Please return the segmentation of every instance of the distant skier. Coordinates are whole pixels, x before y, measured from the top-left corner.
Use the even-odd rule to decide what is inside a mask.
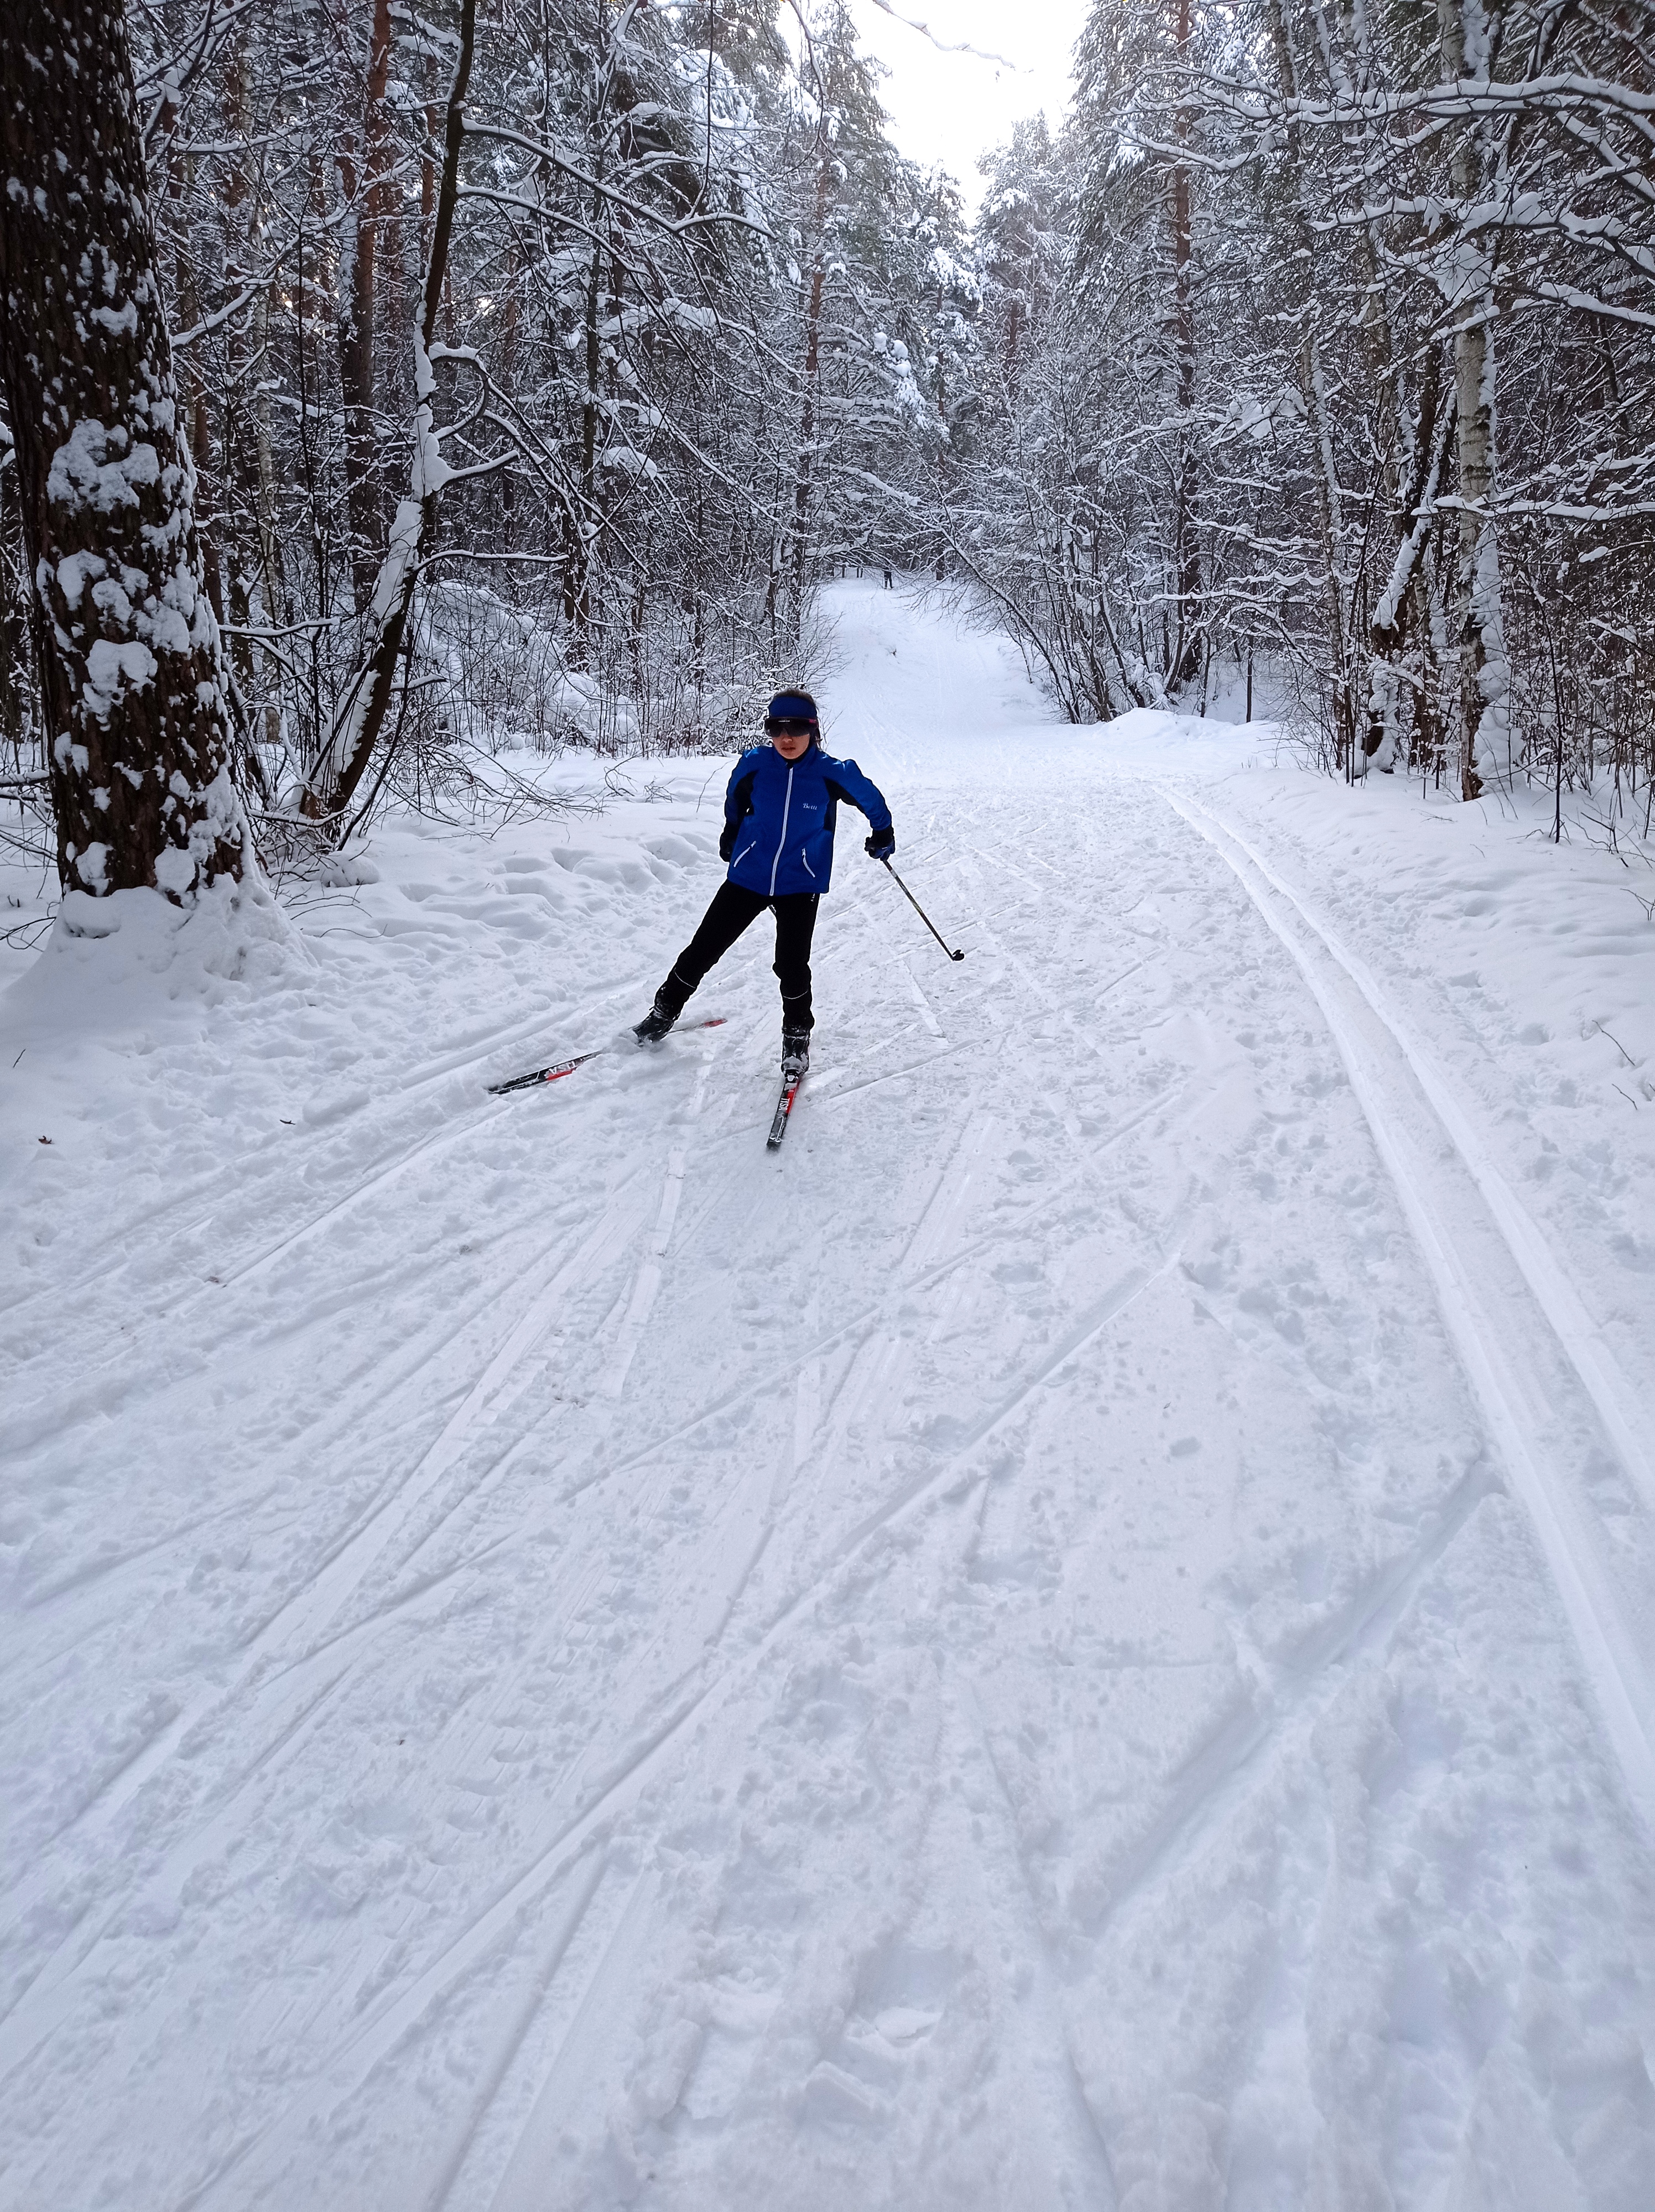
[[[806,691],[785,691],[771,698],[764,725],[769,742],[743,753],[728,783],[719,852],[729,869],[692,939],[678,957],[635,1033],[641,1042],[655,1042],[669,1032],[704,976],[767,906],[776,916],[775,972],[782,987],[783,1073],[799,1077],[807,1070],[809,1036],[813,1025],[810,951],[818,899],[829,886],[837,805],[842,800],[862,811],[871,826],[864,848],[874,859],[890,857],[896,848],[890,809],[879,791],[853,762],[836,759],[822,752],[816,701]]]
[[[892,568],[888,565],[884,565],[882,571],[884,589],[889,590],[893,588],[894,580]]]

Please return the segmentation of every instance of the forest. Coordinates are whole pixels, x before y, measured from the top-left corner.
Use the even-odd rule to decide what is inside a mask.
[[[1655,2176],[1655,0],[0,0],[0,2212],[1652,2212]]]
[[[1655,27],[1642,6],[1349,0],[1098,1],[1077,49],[1071,112],[1021,121],[989,156],[975,222],[954,179],[901,155],[848,9],[749,0],[460,0],[435,6],[316,0],[22,0],[7,14],[0,517],[0,830],[86,894],[146,882],[186,898],[196,883],[339,845],[386,803],[460,806],[508,788],[502,748],[618,756],[727,749],[777,682],[812,680],[823,659],[814,597],[824,579],[892,565],[1008,630],[1062,714],[1090,723],[1141,707],[1277,714],[1332,774],[1398,773],[1469,798],[1512,781],[1598,797],[1605,822],[1648,827],[1655,611],[1646,583],[1655,499]]]

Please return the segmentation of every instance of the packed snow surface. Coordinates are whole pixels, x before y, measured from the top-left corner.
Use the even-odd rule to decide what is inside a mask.
[[[816,1060],[781,1152],[765,1152],[780,1024],[761,925],[691,1006],[726,1020],[642,1053],[624,1036],[713,891],[723,763],[636,764],[607,808],[477,834],[405,823],[289,908],[80,901],[2,1001],[5,1186],[0,2203],[16,2208],[386,2212],[1044,2207],[1647,2212],[1655,2201],[1655,944],[1646,872],[1582,839],[1553,848],[1524,801],[1466,809],[1394,780],[1353,793],[1276,757],[1267,732],[1141,716],[1102,730],[1053,726],[1012,653],[898,593],[843,586],[827,732],[891,798],[902,872],[965,962],[947,962],[844,817],[837,882],[818,927]],[[487,1083],[602,1045],[566,1082],[496,1099]]]

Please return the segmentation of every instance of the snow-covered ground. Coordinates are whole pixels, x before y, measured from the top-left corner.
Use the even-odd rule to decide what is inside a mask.
[[[767,948],[755,932],[694,1002],[728,1020],[502,1100],[485,1083],[619,1038],[715,886],[721,763],[652,767],[608,811],[475,836],[402,826],[375,839],[375,879],[226,925],[126,909],[113,939],[57,937],[0,1000],[4,1357],[0,2204],[378,2212],[933,2207],[1647,2212],[1655,2201],[1655,944],[1646,872],[1500,805],[1465,810],[1390,781],[1355,793],[1275,762],[1266,732],[1139,719],[1101,731],[1052,726],[1009,651],[871,587],[843,586],[829,737],[888,790],[906,877],[967,960],[947,963],[847,823],[818,936],[817,1061],[780,1154],[764,1152],[779,1024]]]

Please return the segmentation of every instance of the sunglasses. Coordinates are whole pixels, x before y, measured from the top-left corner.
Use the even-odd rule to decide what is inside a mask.
[[[770,735],[806,736],[813,733],[814,725],[806,720],[791,718],[781,719],[766,718],[764,727]]]

